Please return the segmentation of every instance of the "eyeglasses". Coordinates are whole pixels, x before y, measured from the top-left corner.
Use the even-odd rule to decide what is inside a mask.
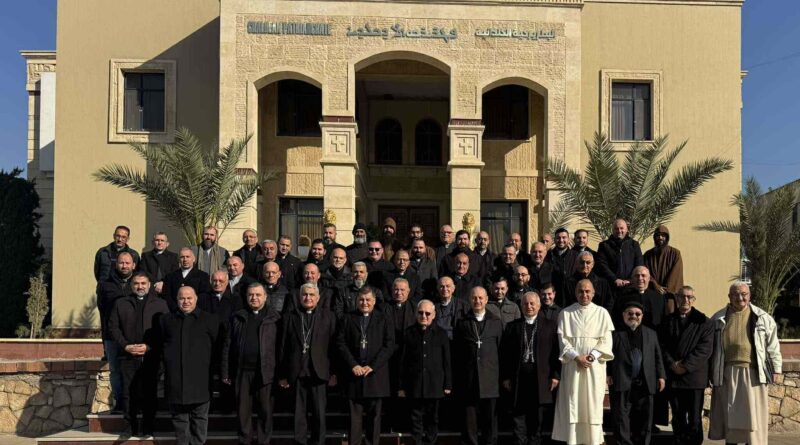
[[[629,312],[625,315],[636,317],[641,317],[642,315],[642,313],[640,312]]]
[[[381,248],[368,248],[368,251],[373,252],[377,252],[383,249]]]
[[[593,264],[593,261],[581,261],[578,263],[583,264]]]
[[[417,314],[420,316],[426,317],[430,317],[432,314],[432,312],[420,311],[419,310]]]

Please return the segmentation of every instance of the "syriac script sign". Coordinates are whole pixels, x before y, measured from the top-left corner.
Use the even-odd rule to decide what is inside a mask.
[[[449,30],[435,26],[429,29],[423,27],[405,30],[401,25],[396,24],[389,28],[372,28],[367,24],[362,28],[354,30],[350,27],[347,28],[347,36],[362,39],[366,37],[379,37],[385,39],[395,38],[430,39],[440,39],[447,42],[458,38],[457,30],[453,28]]]
[[[346,36],[361,39],[367,38],[396,39],[426,39],[441,40],[448,43],[459,38],[457,28],[433,27],[422,27],[406,29],[402,25],[396,24],[388,28],[372,27],[367,23],[362,27],[357,28],[347,27]],[[332,36],[332,26],[328,23],[280,22],[250,21],[246,24],[248,34],[295,35]],[[555,31],[551,29],[547,30],[539,29],[520,30],[508,28],[479,28],[474,31],[474,36],[482,39],[491,38],[507,38],[530,41],[551,40],[556,37]]]

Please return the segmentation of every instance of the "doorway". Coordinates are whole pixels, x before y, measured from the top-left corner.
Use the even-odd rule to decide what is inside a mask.
[[[427,246],[435,246],[438,239],[439,211],[439,207],[429,206],[410,206],[382,205],[378,207],[378,223],[382,225],[384,220],[389,217],[393,218],[397,224],[396,231],[396,238],[400,240],[404,245],[408,245],[408,236],[410,225],[415,223],[421,225],[424,232],[424,239]]]

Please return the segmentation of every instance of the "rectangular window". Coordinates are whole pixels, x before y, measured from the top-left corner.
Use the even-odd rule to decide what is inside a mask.
[[[508,85],[492,89],[483,95],[482,110],[482,119],[485,127],[483,139],[506,140],[525,140],[529,138],[529,91],[526,87],[515,85]]]
[[[280,198],[280,210],[279,231],[280,235],[288,236],[292,241],[293,245],[293,253],[302,259],[306,258],[312,240],[322,237],[323,199],[308,199]]]
[[[164,132],[165,128],[165,78],[164,73],[136,72],[123,72],[124,84],[123,127],[125,131],[141,131]]]
[[[489,233],[490,239],[490,245],[493,252],[500,252],[501,248],[509,238],[510,234],[516,232],[521,234],[523,240],[527,239],[527,204],[523,202],[498,201],[483,201],[481,204],[481,229]]]
[[[321,130],[319,124],[322,114],[322,96],[320,88],[302,81],[294,80],[283,80],[278,82],[277,136],[302,136],[317,137],[321,136]]]
[[[629,141],[652,140],[652,120],[651,87],[649,83],[612,82],[612,106],[611,114],[612,140],[621,141]]]

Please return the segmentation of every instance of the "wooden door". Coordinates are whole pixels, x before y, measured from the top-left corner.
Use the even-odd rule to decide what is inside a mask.
[[[392,217],[395,221],[397,225],[396,230],[396,237],[407,245],[410,225],[416,223],[422,226],[424,233],[424,238],[427,245],[434,246],[438,239],[439,209],[437,207],[405,206],[379,206],[378,211],[379,220],[377,221],[378,225],[382,227],[384,220],[388,217]]]

